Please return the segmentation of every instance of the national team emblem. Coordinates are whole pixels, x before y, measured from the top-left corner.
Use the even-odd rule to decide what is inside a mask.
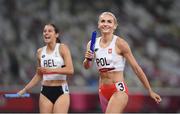
[[[55,53],[55,57],[58,57],[58,55],[56,51]]]
[[[68,92],[69,90],[68,91],[68,86],[65,86],[65,91]]]
[[[95,52],[98,51],[98,48],[95,48],[94,52],[95,50]]]
[[[112,52],[112,48],[108,49],[108,54],[111,54]]]
[[[44,56],[46,55],[42,55],[42,58],[46,57]]]

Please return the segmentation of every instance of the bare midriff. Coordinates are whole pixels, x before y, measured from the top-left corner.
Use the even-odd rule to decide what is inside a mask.
[[[42,83],[42,85],[47,86],[60,86],[68,82],[65,80],[44,80]]]
[[[123,72],[124,71],[113,71],[111,72],[99,72],[100,76],[100,84],[112,84],[118,82],[124,81]]]

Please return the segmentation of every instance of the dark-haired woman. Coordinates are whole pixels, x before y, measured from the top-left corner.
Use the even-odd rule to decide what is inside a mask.
[[[39,101],[39,105],[40,113],[68,113],[68,111],[70,103],[70,99],[68,86],[66,78],[74,73],[74,70],[70,51],[67,45],[60,43],[60,40],[58,39],[59,35],[59,32],[57,28],[54,24],[47,24],[44,26],[43,35],[43,39],[46,44],[44,47],[38,49],[37,52],[38,67],[37,68],[36,73],[32,79],[23,89],[18,92],[19,95],[22,95],[41,81],[42,81],[42,86]]]

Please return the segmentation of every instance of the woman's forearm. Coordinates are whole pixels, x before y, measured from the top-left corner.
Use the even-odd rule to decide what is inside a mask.
[[[36,74],[35,75],[32,79],[32,80],[23,88],[27,91],[33,87],[37,84],[42,80],[42,77],[40,75]]]
[[[92,61],[90,61],[86,59],[83,61],[83,65],[85,69],[89,69],[92,65]]]
[[[136,67],[134,70],[136,74],[144,86],[148,91],[151,91],[151,87],[149,82],[145,74],[141,68],[141,67],[137,66],[139,67]]]
[[[57,68],[51,69],[50,74],[60,74],[69,75],[73,75],[74,73],[74,69],[69,67],[70,68],[64,68],[66,67],[62,68]]]

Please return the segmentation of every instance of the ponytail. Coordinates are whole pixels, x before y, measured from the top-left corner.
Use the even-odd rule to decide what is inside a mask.
[[[59,38],[56,38],[56,43],[61,43],[61,42]]]

